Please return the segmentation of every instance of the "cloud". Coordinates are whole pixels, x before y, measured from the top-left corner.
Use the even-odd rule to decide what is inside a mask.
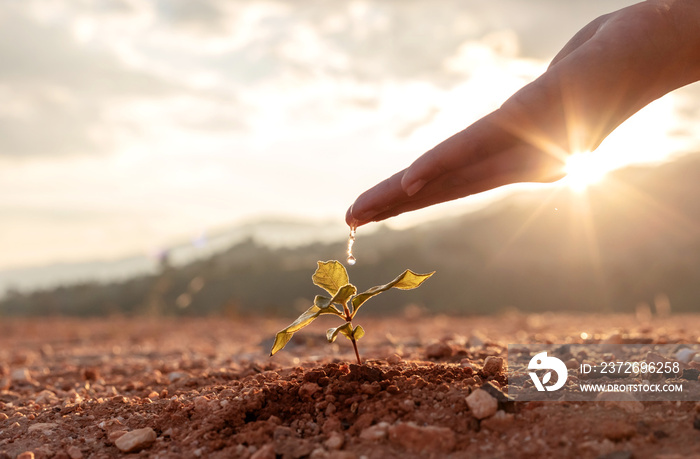
[[[18,8],[7,8],[0,17],[0,91],[6,95],[4,107],[0,107],[0,155],[18,156],[75,154],[101,152],[111,148],[110,129],[105,119],[105,114],[111,104],[117,104],[129,99],[144,97],[162,97],[175,91],[175,85],[148,74],[127,67],[114,56],[99,48],[94,49],[76,42],[69,29],[58,25],[42,24]]]
[[[147,129],[152,120],[133,115],[128,107],[148,100],[189,99],[192,103],[185,116],[154,110],[151,115],[188,129],[236,132],[245,130],[256,111],[255,102],[271,87],[289,89],[333,81],[325,93],[308,91],[312,98],[302,105],[315,105],[317,98],[344,91],[344,105],[377,107],[381,85],[421,81],[447,88],[460,84],[469,74],[451,71],[448,65],[470,43],[483,42],[484,37],[512,34],[521,57],[549,58],[580,26],[602,13],[632,2],[615,1],[563,2],[551,0],[478,2],[406,0],[381,2],[300,0],[292,5],[283,1],[157,0],[146,2],[115,0],[100,2],[34,2],[4,2],[0,21],[0,93],[12,95],[0,112],[0,155],[19,157],[42,155],[91,154],[113,151],[125,131],[133,133]],[[128,114],[115,119],[113,113]]]

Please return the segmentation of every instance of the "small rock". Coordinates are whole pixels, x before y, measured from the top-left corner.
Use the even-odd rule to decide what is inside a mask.
[[[388,428],[388,434],[390,442],[395,445],[406,449],[408,453],[417,454],[424,454],[428,453],[437,456],[449,453],[453,450],[456,444],[456,440],[454,432],[450,429],[445,427],[427,426],[422,427],[410,422],[400,422]]]
[[[441,342],[434,342],[426,347],[426,357],[430,359],[450,358],[453,354],[453,350],[447,343]]]
[[[10,380],[14,382],[31,382],[32,380],[31,374],[27,368],[20,368],[12,371],[10,375]]]
[[[345,440],[344,435],[338,432],[332,432],[327,440],[323,443],[326,448],[330,450],[340,450],[343,445]]]
[[[489,356],[485,359],[482,371],[486,376],[492,376],[496,375],[500,372],[503,367],[503,358],[495,356]]]
[[[118,439],[127,433],[129,432],[126,430],[121,429],[117,429],[110,432],[109,432],[107,436],[109,440],[113,443]]]
[[[480,389],[486,391],[490,395],[497,400],[498,403],[502,405],[502,407],[509,407],[513,402],[513,398],[504,393],[500,388],[496,386],[495,381],[489,381],[482,385]]]
[[[174,371],[169,373],[168,373],[167,377],[171,383],[184,378],[188,376],[188,374],[183,372],[178,371]]]
[[[386,388],[386,392],[393,395],[397,394],[400,392],[400,388],[396,385],[395,384],[391,384]]]
[[[374,441],[379,441],[385,439],[387,436],[387,431],[390,425],[386,422],[381,422],[377,424],[366,428],[362,430],[359,436],[361,440]]]
[[[498,401],[483,389],[477,389],[468,396],[466,398],[466,402],[473,416],[478,419],[483,419],[491,416],[495,414],[498,408]]]
[[[39,431],[45,432],[50,431],[58,427],[57,424],[53,423],[37,423],[30,425],[27,430],[30,432]]]
[[[401,357],[397,354],[393,354],[387,358],[387,362],[392,365],[397,365],[401,363],[403,361]]]
[[[21,453],[15,458],[18,459],[34,459],[35,457],[34,452],[30,451],[26,451]]]
[[[579,362],[574,358],[569,358],[565,363],[567,369],[575,369],[579,368]]]
[[[58,398],[55,393],[49,390],[43,390],[38,393],[35,399],[35,403],[40,405],[47,404],[54,404],[58,403]]]
[[[76,446],[70,446],[66,451],[68,455],[71,459],[83,459],[83,455],[81,450]]]
[[[311,382],[307,382],[302,385],[299,389],[298,396],[304,399],[310,398],[321,389],[319,385],[315,383]]]
[[[134,452],[148,447],[154,443],[157,437],[156,433],[151,427],[131,431],[121,436],[114,442],[116,447],[123,452]]]
[[[364,394],[372,396],[377,394],[382,391],[381,390],[381,385],[376,381],[375,381],[371,383],[364,382],[360,388],[361,393]]]
[[[675,358],[681,362],[685,363],[687,364],[691,362],[697,353],[695,350],[688,348],[685,348],[678,350],[675,355]]]
[[[202,396],[199,396],[194,399],[194,406],[195,412],[199,413],[200,414],[207,413],[209,410],[209,401],[206,397]]]
[[[614,344],[616,345],[623,344],[623,339],[621,334],[619,333],[615,333],[610,335],[601,342],[604,344]]]
[[[481,423],[481,427],[497,432],[501,432],[505,433],[510,429],[512,424],[514,420],[514,414],[507,413],[502,410],[498,410],[494,415],[488,418],[484,419]]]
[[[82,369],[81,374],[82,378],[87,381],[96,381],[100,376],[99,369],[95,368],[86,368]]]
[[[474,334],[469,337],[468,342],[468,343],[470,347],[479,347],[483,346],[486,340],[484,337],[478,334]]]

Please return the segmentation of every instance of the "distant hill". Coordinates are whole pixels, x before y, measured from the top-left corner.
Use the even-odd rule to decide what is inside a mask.
[[[437,270],[437,274],[415,292],[386,292],[364,313],[396,311],[411,302],[436,312],[489,313],[513,307],[525,311],[632,311],[639,302],[653,303],[658,295],[669,298],[673,311],[700,311],[700,154],[692,154],[655,167],[631,167],[610,173],[602,182],[581,195],[559,186],[520,193],[474,213],[402,231],[393,231],[385,227],[365,236],[360,230],[355,250],[359,263],[349,269],[351,281],[361,289],[387,282],[407,268],[420,272]],[[15,293],[0,303],[0,314],[60,314],[93,315],[116,313],[133,314],[244,314],[279,313],[292,316],[307,306],[319,290],[309,280],[318,260],[341,259],[344,255],[344,243],[316,243],[293,248],[271,247],[249,238],[216,254],[181,266],[164,265],[161,272],[107,284],[89,283],[25,294]]]

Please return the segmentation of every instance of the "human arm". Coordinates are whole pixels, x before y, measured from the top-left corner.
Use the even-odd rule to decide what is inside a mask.
[[[517,182],[547,182],[562,178],[564,161],[572,152],[594,150],[605,137],[630,116],[652,101],[675,89],[700,79],[700,0],[649,0],[600,17],[579,31],[556,56],[545,73],[510,97],[501,107],[438,145],[418,158],[413,164],[360,195],[345,215],[347,224],[357,227],[372,221],[379,221],[406,212]]]

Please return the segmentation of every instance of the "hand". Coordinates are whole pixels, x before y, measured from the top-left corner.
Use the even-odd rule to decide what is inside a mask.
[[[545,73],[510,97],[500,108],[426,152],[411,165],[360,195],[345,215],[347,223],[355,227],[435,204],[477,193],[515,182],[551,182],[563,177],[563,164],[571,153],[594,150],[608,134],[639,109],[672,90],[700,79],[700,2],[691,0],[649,0],[598,18],[579,31],[556,56]]]

